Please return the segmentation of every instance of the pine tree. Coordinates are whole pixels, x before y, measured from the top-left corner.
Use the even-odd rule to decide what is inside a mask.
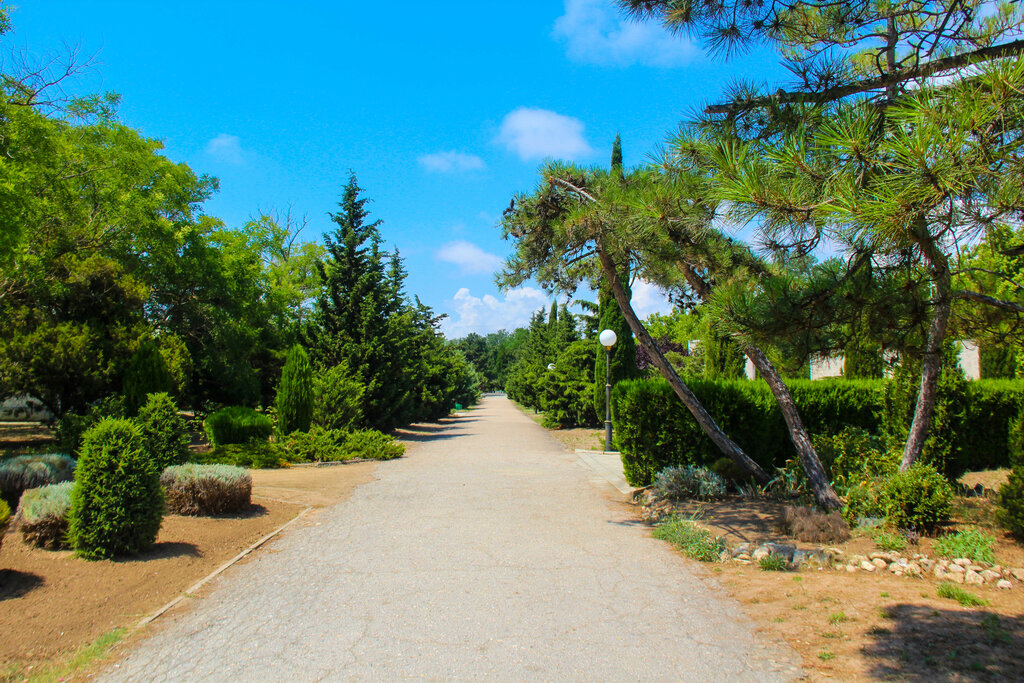
[[[278,430],[285,435],[295,431],[307,432],[310,427],[313,411],[313,372],[307,353],[301,345],[296,344],[288,352],[278,388],[275,402],[278,420]]]
[[[171,393],[174,389],[174,382],[155,342],[151,339],[146,339],[140,345],[130,360],[124,377],[123,386],[125,401],[125,409],[127,416],[134,417],[146,402],[148,394],[164,392]]]

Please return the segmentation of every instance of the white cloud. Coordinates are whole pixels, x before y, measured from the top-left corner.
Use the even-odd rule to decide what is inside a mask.
[[[444,151],[420,156],[418,162],[426,170],[432,172],[447,173],[478,170],[485,168],[485,162],[478,156],[452,151]]]
[[[666,293],[657,286],[637,278],[632,284],[632,295],[631,302],[638,317],[642,320],[653,313],[667,314],[671,311],[672,305]]]
[[[590,154],[592,149],[583,137],[584,125],[580,120],[543,109],[522,107],[507,114],[503,119],[497,139],[502,144],[508,149],[516,153],[524,161],[549,157],[568,159],[575,159]]]
[[[503,263],[503,259],[496,255],[488,253],[476,245],[464,240],[455,240],[444,245],[437,253],[437,259],[458,266],[461,272],[467,274],[487,274],[495,272]]]
[[[565,14],[556,20],[553,32],[555,38],[565,43],[569,57],[580,62],[605,65],[626,66],[637,63],[657,67],[676,67],[692,62],[702,54],[701,48],[694,42],[682,36],[673,35],[655,22],[636,23],[626,18],[615,8],[610,0],[565,0]]]
[[[499,299],[489,294],[479,297],[471,295],[468,288],[463,287],[456,292],[452,300],[456,313],[442,321],[441,328],[447,338],[452,339],[463,337],[471,332],[484,335],[503,329],[510,331],[520,327],[528,326],[532,314],[550,304],[549,297],[543,291],[530,287],[522,287],[508,291],[503,299]]]
[[[225,163],[240,165],[244,163],[246,153],[242,147],[238,136],[221,133],[209,141],[205,148],[205,153],[212,157],[216,160]]]

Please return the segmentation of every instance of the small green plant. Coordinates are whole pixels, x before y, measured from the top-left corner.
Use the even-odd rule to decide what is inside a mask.
[[[326,429],[315,424],[306,432],[294,432],[290,434],[283,440],[282,445],[289,454],[291,460],[299,462],[332,462],[341,461],[355,457],[343,447],[348,435],[344,430]]]
[[[164,501],[159,482],[159,472],[150,458],[145,455],[142,434],[131,420],[107,418],[103,420],[85,434],[76,475],[76,485],[72,491],[68,536],[70,544],[81,556],[90,559],[100,559],[143,552],[154,544],[162,521]]]
[[[219,445],[209,452],[195,457],[203,464],[223,464],[255,469],[269,469],[282,467],[291,461],[291,456],[288,451],[279,444],[264,441],[241,444],[233,444]]]
[[[787,571],[789,567],[787,560],[784,556],[773,552],[763,557],[759,561],[759,565],[762,571]]]
[[[694,498],[704,500],[717,498],[725,495],[727,489],[725,480],[719,475],[705,467],[689,465],[681,467],[668,467],[659,472],[654,483],[654,489],[660,497],[671,500],[682,500]]]
[[[0,499],[0,545],[2,541],[10,522],[11,512],[9,507],[6,502]]]
[[[882,480],[878,479],[869,482],[859,483],[848,488],[846,494],[846,501],[842,511],[843,518],[852,526],[860,526],[863,520],[880,520],[884,515],[884,508],[880,499]]]
[[[836,655],[832,651],[828,650],[823,650],[817,654],[818,658],[823,661],[830,661],[835,659]]]
[[[1001,624],[998,614],[986,614],[982,619],[980,625],[989,640],[1002,643],[1008,643],[1012,641],[1009,633]]]
[[[821,637],[828,639],[838,639],[843,637],[842,632],[836,631],[826,631],[821,633]]]
[[[365,430],[355,430],[346,436],[342,449],[341,459],[360,458],[372,460],[388,460],[401,457],[404,453],[405,449],[404,445],[389,435],[370,429]]]
[[[187,461],[189,439],[185,420],[179,413],[176,404],[167,393],[154,393],[148,395],[146,402],[140,409],[135,420],[139,427],[143,437],[146,451],[153,460],[158,470],[174,465],[179,465]]]
[[[244,468],[228,465],[205,465],[188,463],[183,465],[169,467],[161,474],[160,483],[164,490],[168,511],[179,515],[209,515],[238,512],[251,503],[252,477]]]
[[[234,406],[221,409],[210,415],[205,420],[204,427],[210,442],[215,446],[234,444],[243,444],[266,441],[271,435],[273,431],[273,426],[269,417],[250,408],[241,406]]]
[[[689,557],[704,562],[716,562],[725,548],[725,543],[721,538],[716,538],[708,531],[700,527],[692,520],[685,519],[673,514],[653,530],[652,537],[667,541]]]
[[[969,528],[942,537],[936,540],[933,551],[944,558],[968,558],[975,561],[995,564],[996,559],[993,548],[995,541],[995,536],[973,528]]]
[[[875,528],[872,533],[872,538],[879,549],[886,551],[901,551],[905,549],[907,545],[906,537],[901,534],[882,528]]]
[[[952,582],[941,582],[937,589],[937,595],[942,598],[951,599],[966,607],[981,606],[988,605],[987,601],[980,598]]]
[[[295,344],[288,352],[277,391],[275,403],[277,411],[279,433],[304,432],[309,430],[313,414],[314,406],[313,373],[307,353],[301,345]]]
[[[1024,464],[1019,464],[1011,471],[1008,481],[1002,485],[999,491],[998,510],[998,519],[1004,527],[1019,537],[1024,537]],[[1020,422],[1024,426],[1024,419]]]
[[[843,611],[839,611],[830,615],[828,620],[830,624],[836,625],[847,622],[853,619]]]
[[[38,547],[54,550],[67,548],[68,518],[71,502],[71,493],[74,486],[74,482],[66,482],[28,490],[23,495],[19,506],[20,522],[19,527],[24,541]]]
[[[931,466],[918,463],[903,472],[898,472],[885,480],[880,495],[880,501],[888,523],[899,529],[931,529],[948,519],[953,496],[953,489],[944,476]]]
[[[8,505],[10,509],[15,510],[23,492],[29,489],[71,480],[74,476],[76,461],[64,454],[38,454],[32,455],[16,456],[0,463],[0,496]]]

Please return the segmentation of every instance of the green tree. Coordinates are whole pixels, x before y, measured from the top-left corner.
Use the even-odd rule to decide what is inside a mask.
[[[277,412],[278,430],[285,435],[295,431],[306,432],[310,429],[314,407],[313,372],[307,353],[301,345],[296,344],[289,350],[278,387],[275,404]]]
[[[128,417],[135,417],[146,402],[149,394],[168,393],[174,389],[174,383],[166,364],[155,342],[147,338],[140,345],[129,361],[123,381],[123,391],[125,399],[125,410]]]

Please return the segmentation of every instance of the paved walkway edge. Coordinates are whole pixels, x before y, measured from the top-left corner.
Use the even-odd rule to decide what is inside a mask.
[[[581,449],[575,449],[575,453],[580,461],[586,465],[623,494],[631,494],[635,489],[625,481],[620,453],[613,451],[593,451]]]
[[[202,579],[188,588],[179,595],[153,613],[139,621],[133,630],[138,630],[151,623],[189,596],[197,591],[210,581],[278,535],[291,525],[299,520],[311,510],[313,506],[309,506],[299,512],[296,516],[258,540]]]

